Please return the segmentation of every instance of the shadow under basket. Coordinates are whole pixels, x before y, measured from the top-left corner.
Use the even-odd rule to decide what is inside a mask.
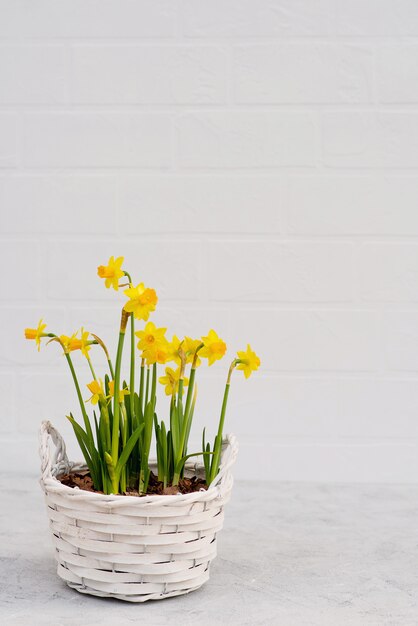
[[[235,436],[227,435],[223,443],[220,472],[208,489],[186,494],[138,496],[107,495],[85,491],[63,485],[55,476],[87,468],[83,463],[73,463],[68,460],[64,440],[50,422],[43,421],[40,428],[41,484],[45,496],[57,563],[57,573],[71,587],[82,593],[134,602],[160,599],[188,593],[201,587],[209,578],[210,563],[216,555],[216,534],[223,526],[224,506],[230,497],[233,481],[230,470],[236,458],[238,448]],[[187,463],[185,470],[185,476],[204,476],[203,465]],[[53,451],[50,446],[51,440],[56,447]]]

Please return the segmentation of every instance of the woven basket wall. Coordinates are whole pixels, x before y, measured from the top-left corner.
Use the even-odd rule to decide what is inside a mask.
[[[50,422],[42,422],[40,431],[41,485],[44,491],[58,566],[57,573],[71,587],[83,593],[106,597],[112,597],[132,602],[140,602],[184,594],[199,588],[209,577],[210,563],[216,555],[216,534],[223,527],[224,505],[229,499],[233,481],[230,469],[237,455],[237,442],[230,434],[224,441],[220,472],[208,490],[187,494],[137,497],[97,494],[62,485],[55,477],[63,473],[85,469],[85,464],[69,462],[62,437]],[[203,475],[201,465],[187,464],[185,475]],[[51,440],[56,446],[51,450]]]

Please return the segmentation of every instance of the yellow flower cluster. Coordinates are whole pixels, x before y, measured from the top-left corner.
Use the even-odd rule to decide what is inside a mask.
[[[124,292],[128,299],[124,307],[125,311],[133,314],[136,319],[147,321],[151,312],[155,310],[158,299],[157,295],[154,289],[145,287],[144,283],[140,283],[135,287],[130,283],[128,288]],[[104,278],[106,288],[112,287],[117,291],[119,288],[119,279],[127,274],[121,267],[125,257],[115,258],[111,256],[106,266],[102,265],[98,267],[98,273],[99,277]]]
[[[178,383],[181,373],[183,364],[192,363],[196,368],[202,363],[198,355],[208,358],[208,364],[212,365],[216,360],[222,358],[226,351],[226,344],[217,334],[214,330],[210,330],[207,337],[199,339],[193,339],[187,336],[182,342],[175,334],[170,342],[165,338],[166,328],[157,328],[153,322],[148,322],[143,330],[135,333],[139,340],[137,347],[141,352],[141,356],[148,365],[156,363],[164,364],[172,361],[178,365],[176,371],[167,366],[165,376],[159,378],[159,382],[164,385],[168,396],[177,390]],[[187,386],[187,379],[184,379],[184,386]]]
[[[170,342],[166,337],[167,328],[157,328],[153,322],[147,322],[143,330],[134,332],[138,340],[137,346],[141,353],[141,357],[148,366],[156,363],[163,364],[174,362],[178,368],[165,367],[165,376],[160,377],[159,381],[169,396],[177,390],[180,377],[184,379],[184,385],[187,384],[183,374],[185,365],[190,364],[195,368],[201,366],[201,358],[207,358],[209,367],[225,355],[227,348],[226,344],[213,329],[199,339],[186,336],[182,341],[174,334]],[[146,287],[141,281],[136,287],[132,285],[129,274],[122,269],[124,258],[111,256],[107,264],[98,266],[98,275],[105,280],[106,289],[112,287],[116,291],[122,286],[118,283],[123,276],[129,277],[129,287],[123,291],[128,300],[123,307],[127,314],[131,314],[137,319],[147,321],[151,312],[155,311],[158,299],[155,289]],[[88,359],[91,343],[103,343],[94,335],[95,341],[89,341],[90,333],[81,328],[80,335],[77,330],[72,336],[62,335],[58,337],[45,332],[46,325],[41,318],[37,328],[25,328],[25,338],[35,341],[39,351],[42,337],[48,336],[61,344],[66,354],[78,350]],[[247,378],[260,367],[260,360],[248,343],[247,350],[238,352],[233,366],[242,371]],[[104,395],[100,382],[95,380],[87,386],[92,393],[91,402],[96,403],[100,395]],[[113,381],[109,381],[110,395],[113,395]],[[120,398],[130,392],[120,390]]]
[[[59,336],[58,339],[61,344],[63,348],[65,353],[69,353],[78,350],[80,350],[85,357],[89,358],[88,352],[90,351],[90,346],[92,342],[88,340],[90,333],[81,328],[80,337],[78,337],[78,330],[70,336],[62,335]]]
[[[76,350],[80,350],[84,356],[88,358],[88,354],[92,341],[89,341],[89,337],[90,333],[82,328],[81,329],[79,338],[78,335],[79,331],[77,331],[70,336],[65,335],[61,335],[58,337],[50,333],[45,333],[46,326],[41,318],[37,328],[25,328],[25,338],[29,340],[35,340],[39,352],[42,337],[52,337],[52,341],[58,341],[62,346],[66,354]]]

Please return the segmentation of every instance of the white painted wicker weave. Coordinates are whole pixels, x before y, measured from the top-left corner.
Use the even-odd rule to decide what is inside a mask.
[[[216,534],[222,528],[224,515],[223,509],[230,496],[233,480],[230,469],[236,458],[238,447],[235,437],[229,434],[224,441],[220,472],[208,490],[182,495],[154,495],[141,497],[98,494],[63,485],[55,477],[63,473],[85,469],[84,463],[72,463],[67,458],[64,440],[50,422],[44,421],[40,428],[41,484],[45,495],[58,564],[57,573],[71,587],[83,593],[106,597],[112,597],[132,602],[140,602],[184,594],[197,589],[208,580],[210,563],[216,555]],[[202,475],[202,465],[186,464],[186,475]],[[55,444],[55,450],[51,452],[50,441]]]

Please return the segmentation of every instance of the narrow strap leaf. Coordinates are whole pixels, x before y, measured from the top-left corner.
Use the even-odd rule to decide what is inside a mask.
[[[144,426],[142,423],[132,434],[129,438],[127,442],[122,451],[116,466],[116,474],[119,475],[122,469],[126,464],[133,449],[138,440],[139,437]]]

